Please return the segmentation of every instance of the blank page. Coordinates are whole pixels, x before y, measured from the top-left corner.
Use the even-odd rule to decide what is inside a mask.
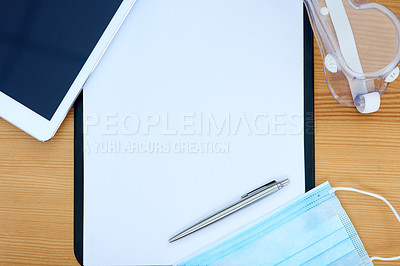
[[[172,264],[275,209],[284,203],[305,192],[303,109],[303,1],[282,0],[278,1],[252,0],[138,0],[85,87],[84,94],[84,265],[119,265]],[[244,194],[274,179],[280,180],[289,177],[292,183],[280,191],[224,219],[174,243],[168,243],[169,238],[216,211],[237,200]]]

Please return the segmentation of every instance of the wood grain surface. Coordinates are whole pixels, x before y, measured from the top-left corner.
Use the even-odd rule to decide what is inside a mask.
[[[44,143],[38,142],[0,118],[0,265],[38,264],[43,265],[76,265],[73,248],[73,110],[71,110],[56,136],[50,142]],[[315,108],[316,130],[316,180],[317,186],[327,180],[334,186],[348,186],[376,193],[386,197],[400,212],[400,81],[393,82],[383,97],[381,110],[377,114],[365,115],[360,114],[353,108],[342,107],[335,102],[326,86],[319,49],[315,47]],[[373,198],[348,192],[338,192],[338,196],[356,228],[370,256],[391,256],[400,255],[400,225],[392,214],[387,206]],[[387,1],[380,1],[400,16],[400,1]],[[400,265],[400,262],[383,263],[378,261],[375,265]]]
[[[46,143],[39,142],[3,120],[0,120],[0,265],[33,264],[46,265],[72,265],[77,263],[74,255],[73,244],[73,139],[74,123],[72,109],[54,139]]]

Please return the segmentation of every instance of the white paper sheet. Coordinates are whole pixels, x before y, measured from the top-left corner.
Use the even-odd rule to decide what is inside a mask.
[[[84,265],[121,265],[172,264],[272,210],[304,192],[303,73],[303,1],[283,0],[138,0],[129,16],[86,85],[84,91],[85,148],[84,165]],[[291,178],[291,184],[276,194],[177,242],[169,243],[168,239],[188,226],[238,199],[243,194],[273,179],[280,179]]]

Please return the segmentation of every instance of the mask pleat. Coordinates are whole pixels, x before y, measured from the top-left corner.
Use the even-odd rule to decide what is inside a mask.
[[[336,244],[338,240],[342,241],[349,238],[346,232],[342,226],[341,228],[328,235],[322,239],[316,242],[304,249],[293,255],[281,262],[275,265],[293,265],[297,264],[297,265],[305,263],[313,258],[316,253],[320,254],[329,247]]]
[[[340,259],[354,251],[355,249],[350,239],[348,238],[347,238],[343,240],[330,247],[323,252],[317,255],[308,261],[301,265],[327,265],[333,262],[340,260]]]

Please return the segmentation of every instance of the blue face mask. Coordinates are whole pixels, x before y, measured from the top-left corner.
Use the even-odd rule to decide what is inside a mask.
[[[400,218],[392,206],[383,198],[377,195],[349,188],[331,188],[330,184],[327,182],[323,184],[284,206],[259,222],[247,228],[208,250],[178,265],[373,265],[372,260],[393,260],[400,259],[400,257],[389,258],[369,257],[353,225],[334,192],[338,190],[344,190],[353,191],[379,198],[389,205],[400,222]]]

